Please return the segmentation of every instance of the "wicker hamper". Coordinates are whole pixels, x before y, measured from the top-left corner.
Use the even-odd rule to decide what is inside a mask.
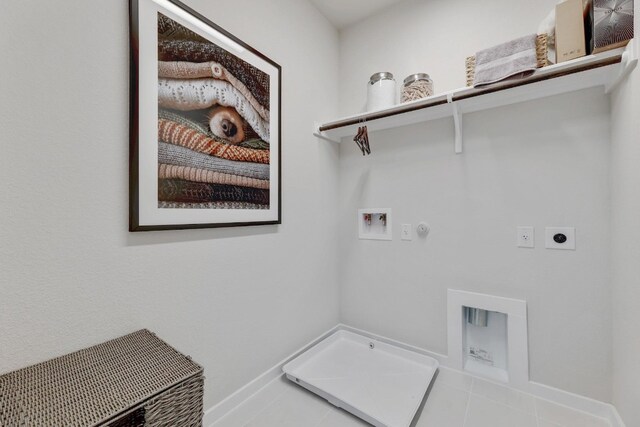
[[[142,330],[126,336],[80,351],[0,376],[0,427],[86,427],[90,426],[123,427],[154,426],[193,427],[202,425],[204,380],[203,369],[188,357],[181,354],[147,330]]]
[[[548,54],[548,38],[547,34],[537,35],[536,44],[536,52],[538,63],[538,69],[549,65]],[[475,56],[471,56],[466,58],[466,82],[469,87],[473,86],[474,79],[475,75]]]

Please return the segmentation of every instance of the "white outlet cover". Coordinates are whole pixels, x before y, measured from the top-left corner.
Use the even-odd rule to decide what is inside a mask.
[[[524,248],[535,248],[535,232],[534,227],[528,226],[517,227],[517,247]]]
[[[576,233],[574,227],[547,227],[545,230],[545,245],[547,249],[570,250],[576,250]],[[566,241],[562,242],[558,242],[554,239],[557,234],[561,234],[566,237]]]

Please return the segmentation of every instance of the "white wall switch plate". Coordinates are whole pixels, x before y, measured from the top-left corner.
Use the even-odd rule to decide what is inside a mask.
[[[534,227],[526,226],[517,227],[517,247],[524,248],[535,248],[535,232]]]
[[[402,224],[401,229],[401,240],[410,241],[412,240],[412,225],[410,224]]]
[[[547,227],[545,230],[545,244],[547,249],[574,250],[576,249],[576,245],[575,228],[571,227]]]

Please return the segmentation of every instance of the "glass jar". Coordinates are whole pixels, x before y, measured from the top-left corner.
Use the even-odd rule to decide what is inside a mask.
[[[391,107],[395,105],[396,87],[396,82],[392,73],[388,72],[380,72],[372,75],[368,84],[367,99],[367,111],[372,111],[379,110]]]
[[[434,92],[433,83],[428,74],[424,73],[417,73],[409,76],[405,79],[401,95],[401,103],[404,103],[432,96]]]

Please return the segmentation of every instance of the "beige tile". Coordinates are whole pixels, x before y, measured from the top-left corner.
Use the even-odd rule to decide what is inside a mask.
[[[471,394],[468,407],[467,416],[464,426],[467,427],[537,427],[537,421],[535,416],[523,412],[496,402],[477,395]]]
[[[472,389],[471,393],[478,395],[505,405],[534,416],[536,413],[535,402],[535,398],[528,394],[500,385],[480,379],[474,378]]]
[[[285,392],[290,389],[290,385],[285,378],[282,376],[268,384],[218,421],[211,426],[214,427],[234,427],[243,426],[259,413],[275,401]]]
[[[538,419],[538,427],[563,427],[558,424],[547,421],[546,420]]]
[[[534,398],[527,394],[497,384],[471,377],[465,374],[442,367],[414,427],[611,427],[608,421],[547,401]],[[282,377],[272,382],[211,427],[364,427],[368,424],[346,412],[334,407],[326,401]]]
[[[470,376],[461,372],[446,368],[440,367],[436,379],[436,383],[442,383],[449,386],[465,391],[469,392],[471,390],[473,378]]]
[[[469,393],[457,388],[452,387],[442,382],[436,382],[433,387],[427,399],[423,409],[416,424],[416,427],[463,427],[467,404],[469,397]]]
[[[365,427],[370,426],[369,424],[341,409],[335,408],[330,411],[319,423],[318,427]]]
[[[559,405],[540,399],[536,399],[537,414],[540,419],[558,424],[562,427],[610,427],[610,423],[604,419],[598,418],[582,412],[576,411],[567,407]]]
[[[288,427],[317,426],[333,407],[328,402],[298,386],[291,384],[285,392],[273,402],[248,422],[245,426],[258,427]]]

